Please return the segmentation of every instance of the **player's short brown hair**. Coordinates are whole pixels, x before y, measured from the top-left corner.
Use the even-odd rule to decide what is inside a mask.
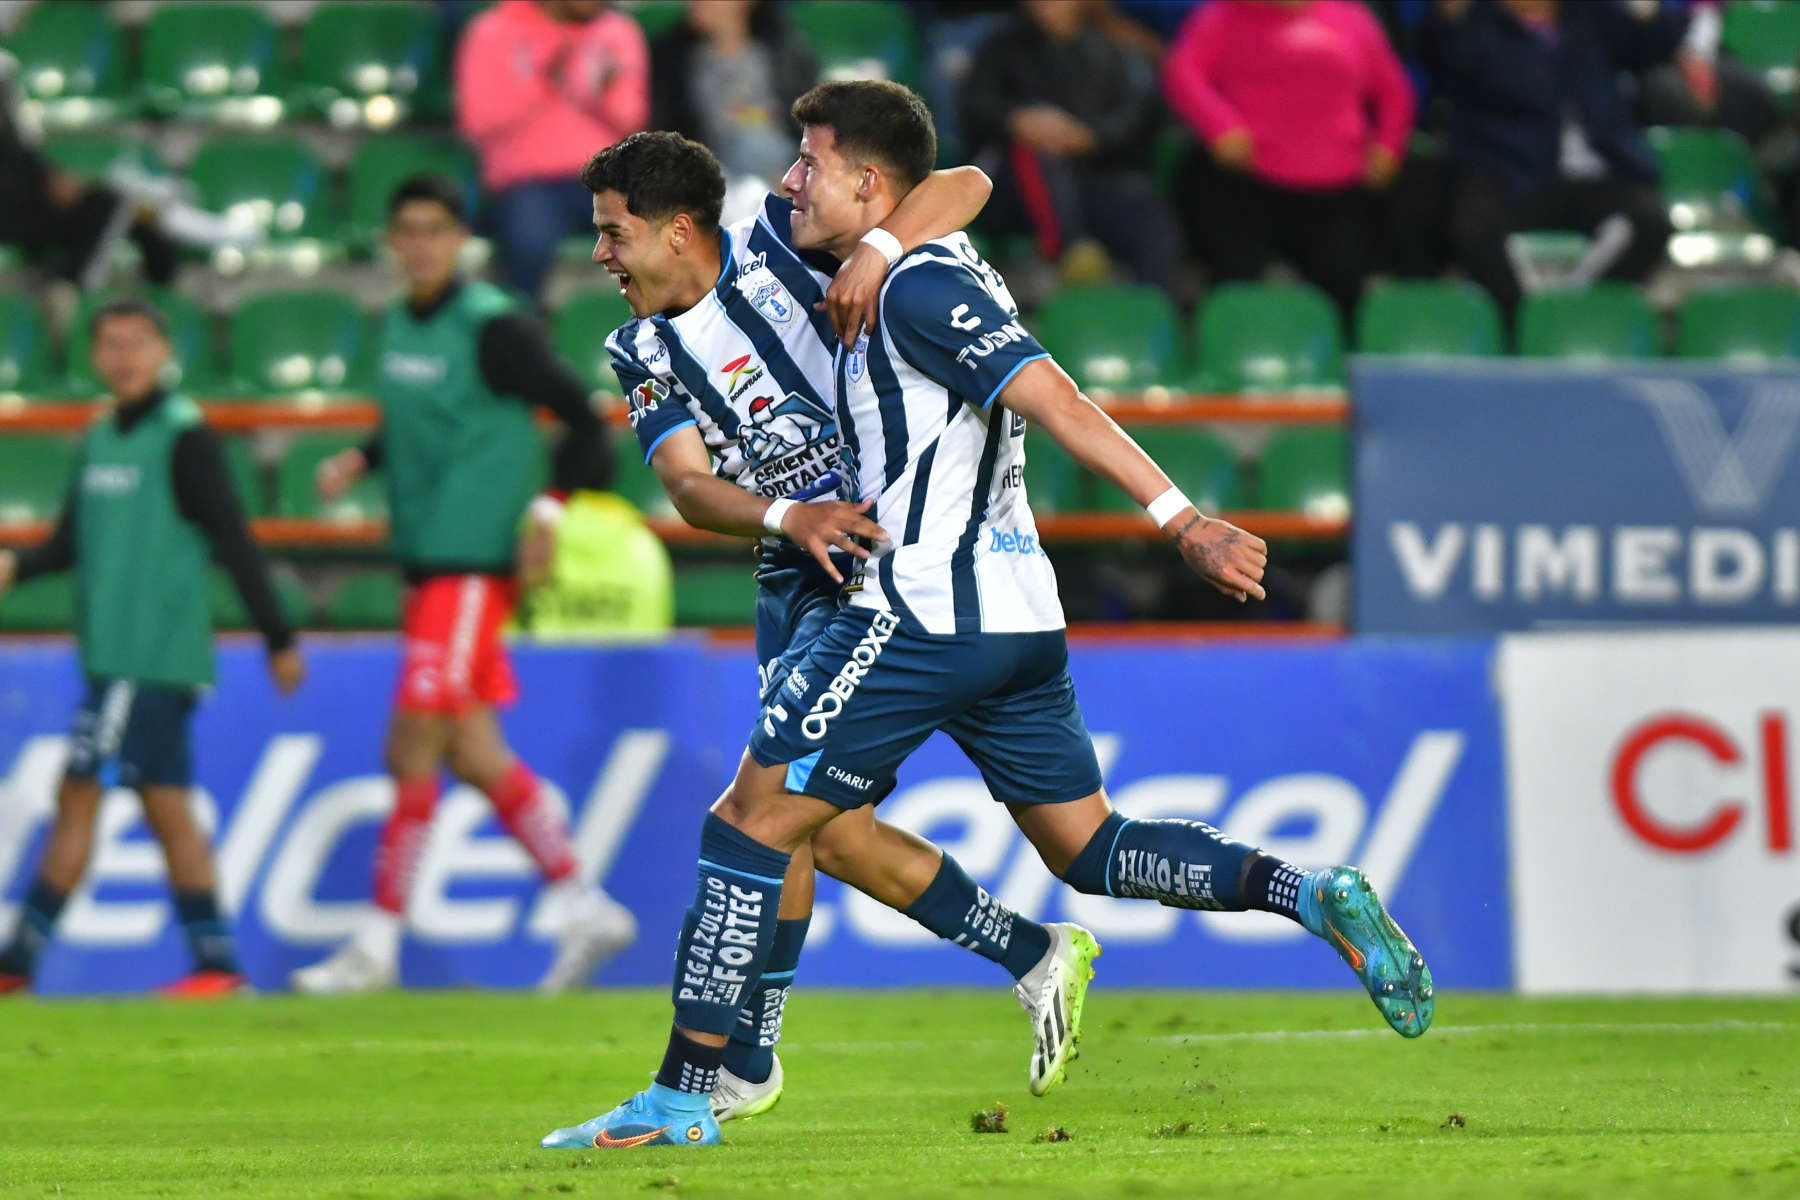
[[[924,101],[908,87],[889,81],[830,81],[817,85],[794,102],[790,114],[802,126],[828,126],[833,129],[837,154],[851,161],[873,162],[892,177],[904,193],[924,180],[936,165],[937,143],[933,118]]]

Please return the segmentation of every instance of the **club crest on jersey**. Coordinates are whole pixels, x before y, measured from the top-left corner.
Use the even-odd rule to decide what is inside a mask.
[[[788,325],[796,314],[794,302],[774,274],[764,266],[744,273],[739,282],[739,288],[755,309],[769,321],[778,325]]]
[[[869,339],[867,334],[861,334],[854,347],[849,353],[846,360],[846,373],[849,381],[853,384],[862,382],[866,370]]]
[[[648,379],[633,388],[629,396],[629,419],[635,427],[645,414],[652,412],[657,408],[660,401],[667,398],[669,391],[667,385],[656,379]]]

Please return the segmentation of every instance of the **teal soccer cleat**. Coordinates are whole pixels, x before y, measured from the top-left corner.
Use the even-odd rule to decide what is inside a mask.
[[[1431,973],[1415,946],[1389,914],[1362,870],[1340,865],[1314,872],[1304,878],[1297,906],[1304,928],[1331,943],[1343,960],[1351,967],[1390,1026],[1403,1037],[1417,1038],[1430,1026],[1434,1011],[1434,992]]]
[[[709,1111],[677,1112],[661,1109],[647,1091],[639,1093],[613,1110],[574,1127],[559,1129],[541,1139],[541,1147],[547,1149],[630,1149],[649,1146],[707,1146],[721,1144],[719,1125]]]

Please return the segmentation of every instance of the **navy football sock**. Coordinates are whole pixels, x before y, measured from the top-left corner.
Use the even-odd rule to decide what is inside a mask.
[[[763,975],[774,941],[782,883],[791,856],[757,842],[709,813],[702,830],[696,899],[685,914],[676,960],[673,994],[676,1024],[684,1029],[721,1035],[730,1034],[755,982]]]
[[[1109,815],[1064,874],[1065,882],[1085,893],[1127,898],[1147,898],[1171,907],[1237,912],[1252,908],[1280,912],[1296,919],[1293,904],[1300,872],[1280,860],[1226,836],[1202,822],[1182,820],[1131,820],[1116,812]]]
[[[980,888],[953,857],[943,854],[939,871],[922,895],[904,913],[938,936],[1002,965],[1017,980],[1022,979],[1050,948],[1050,935],[1041,924],[1019,915]]]
[[[686,1036],[679,1030],[671,1030],[670,1041],[662,1064],[655,1078],[655,1086],[666,1091],[659,1091],[656,1096],[665,1106],[684,1111],[696,1111],[710,1106],[708,1099],[716,1084],[724,1048],[705,1045]]]
[[[199,970],[241,973],[235,954],[230,928],[219,912],[215,895],[212,891],[178,892],[175,897],[176,910]]]
[[[41,878],[35,880],[22,905],[13,939],[0,954],[0,971],[27,976],[31,975],[39,955],[52,938],[55,924],[69,896]]]
[[[771,950],[763,974],[751,994],[749,1002],[741,1010],[724,1052],[723,1067],[739,1078],[752,1083],[761,1083],[767,1080],[773,1069],[774,1046],[779,1042],[786,999],[794,978],[810,919],[809,915],[795,919],[778,919]]]

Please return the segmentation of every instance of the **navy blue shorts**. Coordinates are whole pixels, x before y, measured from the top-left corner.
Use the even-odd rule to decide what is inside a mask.
[[[75,779],[97,779],[105,786],[139,787],[157,785],[187,787],[192,783],[191,719],[198,696],[195,688],[90,677],[86,694],[75,716],[66,774]]]
[[[841,585],[831,580],[810,557],[799,552],[764,552],[763,566],[759,569],[755,619],[755,647],[759,676],[759,706],[767,703],[774,689],[779,687],[838,611]]]
[[[976,766],[995,800],[1005,803],[1054,803],[1072,801],[1101,790],[1101,774],[1067,668],[1066,638],[1062,630],[1031,633],[935,635],[909,632],[894,613],[850,607],[837,611],[768,698],[747,749],[763,766],[788,765],[786,787],[849,809],[880,801],[892,791],[899,766],[935,729],[949,733]]]

